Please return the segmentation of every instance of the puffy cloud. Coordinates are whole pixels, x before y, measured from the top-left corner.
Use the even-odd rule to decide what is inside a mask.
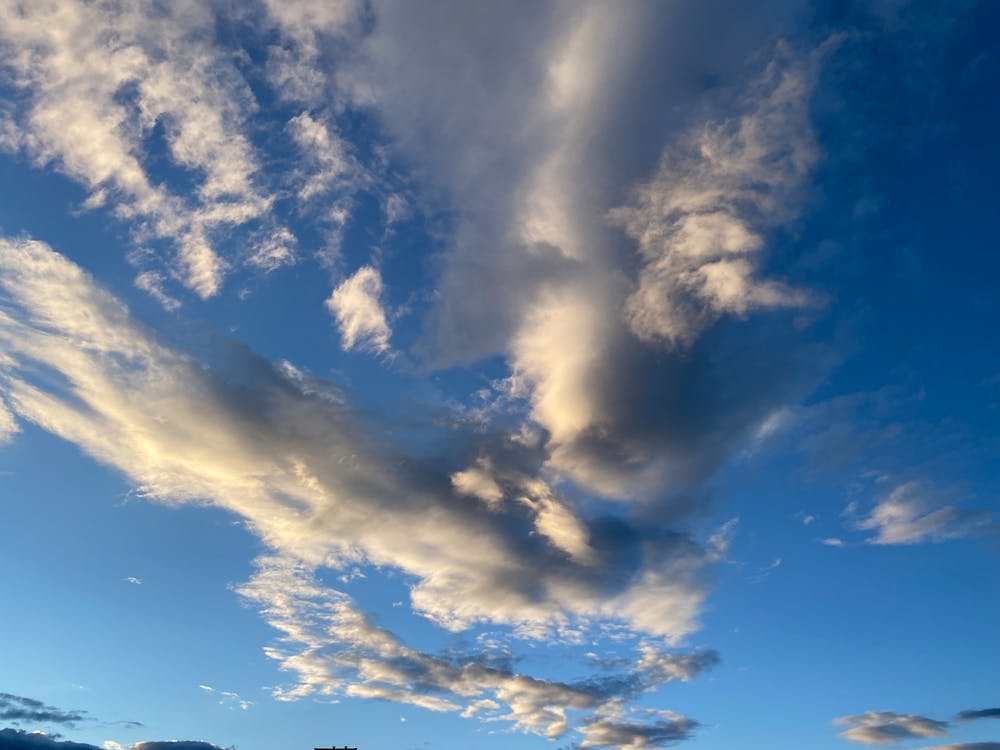
[[[144,2],[104,3],[54,2],[22,3],[6,0],[0,5],[0,61],[9,74],[7,81],[18,92],[15,120],[22,148],[38,162],[52,164],[90,191],[89,208],[108,203],[118,216],[134,224],[137,240],[166,239],[175,243],[177,259],[169,269],[203,298],[216,294],[229,265],[214,245],[215,234],[268,215],[272,200],[259,186],[259,165],[243,123],[255,106],[250,89],[225,51],[215,44],[213,8],[197,2],[180,2],[158,7]],[[173,191],[147,168],[153,141],[161,135],[171,164],[191,175],[196,187],[188,192]]]
[[[389,340],[391,333],[382,304],[383,284],[380,272],[371,266],[363,266],[334,289],[325,304],[335,319],[341,335],[344,349],[349,350],[357,347],[385,353],[390,347]]]
[[[48,705],[38,700],[6,693],[0,693],[0,720],[16,723],[25,722],[52,724],[62,724],[70,726],[87,718],[85,711],[67,711]]]
[[[523,386],[531,418],[545,430],[550,468],[591,491],[618,498],[674,495],[678,514],[691,502],[689,490],[728,457],[766,417],[805,391],[825,359],[804,349],[786,321],[748,322],[735,334],[741,316],[759,307],[804,303],[803,294],[756,275],[769,230],[789,217],[815,155],[807,113],[811,86],[821,53],[800,55],[781,46],[754,81],[743,61],[763,43],[758,29],[724,27],[722,52],[709,63],[674,32],[705,14],[724,19],[723,2],[686,10],[671,5],[631,6],[589,1],[562,15],[556,8],[529,7],[520,15],[480,8],[460,16],[431,4],[416,11],[375,4],[376,22],[364,62],[352,72],[382,94],[376,103],[386,125],[428,189],[456,218],[452,245],[446,254],[420,352],[433,367],[503,353],[514,379]],[[623,309],[655,277],[674,286],[649,295],[659,303],[695,291],[681,321],[689,352],[665,350],[657,336],[638,338]],[[695,106],[702,89],[687,76],[693,71],[725,81],[730,98],[714,97],[712,107]],[[778,11],[764,19],[770,35],[785,22]],[[655,271],[662,255],[688,264]],[[608,217],[616,205],[615,221],[635,230],[626,237]],[[481,53],[500,44],[509,53],[501,57]],[[662,170],[650,175],[648,166],[664,153]],[[668,235],[685,250],[654,240]],[[726,313],[737,314],[710,329],[708,325]],[[431,33],[449,43],[425,43]],[[658,194],[677,185],[673,197]],[[636,202],[620,206],[631,192]]]
[[[776,281],[758,279],[755,258],[766,245],[761,229],[789,219],[806,175],[818,158],[808,114],[808,103],[817,56],[789,61],[790,52],[781,47],[761,78],[752,84],[744,95],[746,114],[696,129],[665,151],[656,175],[636,189],[634,203],[614,210],[611,215],[637,242],[644,262],[636,287],[625,304],[629,326],[640,338],[676,344],[689,343],[700,331],[724,313],[743,315],[755,308],[804,306],[809,297]]]
[[[933,507],[930,493],[927,487],[917,482],[908,482],[893,489],[886,498],[877,503],[868,517],[859,521],[857,525],[859,529],[876,532],[867,540],[870,544],[887,545],[914,544],[929,542],[938,542],[970,535],[991,524],[989,514],[984,512],[960,510],[952,506]]]
[[[797,190],[815,157],[807,115],[809,80],[808,63],[782,52],[746,94],[748,113],[739,118],[701,124],[669,146],[656,176],[637,188],[637,203],[610,213],[637,242],[644,265],[632,292],[612,274],[567,283],[557,291],[543,293],[531,305],[511,343],[513,370],[532,384],[532,417],[549,431],[553,465],[589,487],[615,496],[635,493],[635,482],[655,487],[672,480],[679,487],[699,477],[729,450],[703,427],[687,423],[682,413],[664,414],[681,406],[670,398],[713,374],[697,350],[683,358],[656,351],[655,341],[690,343],[711,322],[725,312],[743,314],[755,307],[798,305],[806,298],[773,282],[754,281],[751,255],[763,249],[765,239],[749,227],[759,213],[764,224],[786,218],[788,195]],[[712,388],[680,397],[704,415],[716,399],[729,401],[731,409],[721,416],[728,435],[745,435],[751,426],[741,423],[740,406],[753,410],[754,427],[764,418],[758,407],[778,408],[762,386],[732,400],[725,395],[739,355],[715,341],[712,347],[714,362],[726,362]],[[657,393],[645,392],[645,379],[662,385]],[[696,443],[699,447],[688,454],[682,446]],[[625,322],[616,316],[624,304]],[[640,338],[635,342],[623,322]]]
[[[102,462],[123,472],[146,498],[171,503],[211,503],[239,515],[275,554],[261,561],[257,576],[241,590],[297,650],[269,649],[296,681],[283,695],[291,698],[315,692],[386,698],[440,710],[461,710],[472,700],[492,700],[507,707],[505,717],[521,729],[556,736],[571,726],[566,711],[593,711],[610,698],[632,697],[665,681],[688,678],[714,663],[714,655],[678,654],[666,648],[694,631],[706,591],[705,570],[715,557],[690,537],[650,524],[637,525],[623,518],[585,517],[541,479],[503,464],[503,440],[498,438],[491,473],[508,500],[497,507],[470,501],[452,487],[460,468],[445,460],[411,457],[388,438],[388,426],[353,412],[339,392],[287,365],[274,365],[230,344],[227,366],[207,367],[163,345],[129,316],[128,311],[77,267],[40,242],[0,242],[0,344],[8,357],[0,371],[0,393],[17,415],[73,443]],[[553,683],[476,661],[462,664],[410,650],[391,634],[372,626],[344,595],[317,583],[316,570],[354,567],[362,562],[397,569],[412,577],[411,600],[414,611],[453,631],[486,622],[519,629],[525,638],[603,625],[624,626],[633,638],[647,636],[638,671],[607,685]],[[58,380],[35,384],[29,379],[37,366],[58,374]]]
[[[492,475],[492,468],[488,459],[480,457],[474,465],[452,474],[451,479],[453,486],[459,494],[475,497],[491,506],[498,506],[504,497],[504,491]]]
[[[138,0],[115,3],[45,2],[26,4],[5,0],[0,5],[0,73],[15,94],[0,114],[0,146],[9,151],[22,151],[40,164],[51,164],[90,191],[83,209],[107,207],[131,226],[140,251],[129,256],[141,268],[135,283],[171,310],[180,304],[164,290],[168,279],[178,279],[203,298],[217,293],[228,271],[242,263],[268,271],[297,260],[295,236],[275,216],[275,205],[287,184],[296,185],[299,199],[328,198],[325,219],[338,229],[350,218],[350,193],[364,186],[380,192],[379,181],[359,166],[336,131],[335,113],[321,108],[324,98],[284,77],[324,77],[321,45],[342,30],[357,41],[359,3],[267,2],[262,9],[242,12],[241,21],[254,21],[279,33],[270,50],[269,78],[281,94],[311,107],[292,118],[284,135],[299,148],[298,159],[275,166],[286,171],[279,179],[264,169],[250,137],[260,108],[237,62],[245,50],[228,48],[234,41],[216,38],[217,15],[227,12],[222,6],[187,1],[161,6]],[[229,238],[239,230],[245,251],[231,252]],[[172,244],[174,258],[148,250]],[[157,168],[166,161],[173,171]]]
[[[930,719],[922,716],[870,711],[863,714],[843,717],[834,720],[835,724],[848,727],[840,735],[846,739],[869,745],[893,744],[902,740],[917,738],[937,737],[945,734],[949,726],[947,722]]]

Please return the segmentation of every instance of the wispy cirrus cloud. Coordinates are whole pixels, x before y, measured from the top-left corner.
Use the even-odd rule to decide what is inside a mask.
[[[0,445],[9,442],[19,430],[19,428],[13,415],[2,400],[0,400]]]
[[[235,692],[220,690],[207,685],[199,685],[198,687],[203,691],[217,697],[219,705],[225,706],[231,708],[238,708],[245,711],[254,705],[253,701],[247,700]]]
[[[393,633],[372,623],[346,594],[323,587],[307,568],[285,557],[258,559],[256,576],[236,590],[242,597],[260,607],[267,621],[283,634],[282,645],[266,650],[285,670],[299,673],[299,684],[290,691],[278,690],[277,697],[288,700],[312,694],[381,698],[437,711],[461,711],[463,716],[511,722],[514,728],[553,738],[563,737],[571,726],[572,714],[584,714],[581,728],[588,746],[603,744],[596,739],[624,734],[656,736],[667,726],[661,721],[643,724],[644,713],[630,703],[643,692],[669,682],[689,680],[718,663],[718,655],[708,649],[691,653],[666,652],[648,643],[632,672],[572,683],[535,678],[515,672],[487,657],[459,659],[425,653],[405,646]],[[697,725],[692,720],[671,713],[669,724],[682,736]]]
[[[991,514],[985,511],[963,510],[950,505],[936,506],[933,502],[934,493],[927,485],[917,482],[907,482],[896,487],[883,499],[878,502],[867,517],[857,521],[857,529],[874,532],[874,536],[868,538],[867,543],[879,545],[902,545],[944,541],[973,535],[985,528],[992,526]]]

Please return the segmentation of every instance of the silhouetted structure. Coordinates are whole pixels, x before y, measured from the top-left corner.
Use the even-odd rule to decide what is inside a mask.
[[[334,746],[329,748],[322,748],[318,747],[313,750],[359,750],[355,747],[349,747],[345,746],[341,748]]]

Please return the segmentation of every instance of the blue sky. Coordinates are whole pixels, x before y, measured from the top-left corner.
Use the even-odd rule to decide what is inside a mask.
[[[409,3],[354,0],[0,2],[0,750],[260,750],[346,744],[369,750],[421,748],[917,748],[999,750],[1000,579],[996,207],[1000,6],[987,2],[775,2],[751,10],[742,2]]]

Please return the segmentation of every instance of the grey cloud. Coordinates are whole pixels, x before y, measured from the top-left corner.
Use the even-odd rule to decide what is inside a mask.
[[[629,703],[643,692],[673,681],[687,681],[718,663],[718,654],[707,649],[690,653],[662,651],[649,643],[632,671],[573,683],[539,679],[516,673],[488,657],[427,654],[405,646],[394,634],[373,624],[367,616],[357,610],[348,595],[321,587],[309,571],[285,558],[258,559],[258,573],[237,593],[261,608],[267,621],[282,634],[281,645],[265,650],[269,656],[300,676],[297,686],[276,691],[278,699],[291,699],[315,693],[326,695],[336,693],[408,703],[437,711],[462,711],[462,715],[509,721],[518,729],[558,738],[568,731],[574,713],[601,717],[611,710],[624,718]],[[581,731],[603,736],[614,731],[640,731],[641,727],[602,720],[589,729],[595,720],[584,718]],[[655,722],[647,727],[650,732],[663,731],[667,728]]]
[[[1000,750],[1000,742],[987,741],[986,742],[957,743],[923,748],[920,750]]]
[[[58,724],[73,725],[88,718],[86,711],[73,710],[67,711],[46,704],[38,700],[6,693],[0,693],[0,720],[15,722],[37,722]]]
[[[30,732],[13,729],[0,729],[0,750],[105,750],[91,744],[62,740],[40,732]],[[129,746],[129,750],[224,750],[220,746],[201,741],[154,741],[139,743]]]
[[[610,701],[598,711],[595,719],[584,724],[581,728],[584,738],[576,747],[582,748],[603,747],[612,747],[625,749],[654,748],[665,747],[689,738],[698,726],[696,722],[687,717],[668,711],[646,709],[632,713],[642,716],[643,721],[635,721],[622,710],[620,704],[614,701]]]
[[[893,744],[901,740],[941,736],[945,734],[950,724],[946,722],[915,715],[907,715],[888,711],[880,712],[870,711],[863,714],[843,717],[834,720],[835,724],[847,727],[840,735],[846,739],[868,745],[878,745]]]
[[[620,722],[604,719],[585,724],[582,729],[586,738],[577,746],[581,748],[602,747],[629,748],[654,748],[665,747],[691,737],[693,730],[697,727],[697,723],[684,717],[674,719],[660,720],[647,724]]]
[[[0,730],[0,750],[104,750],[90,744],[58,740],[46,734],[15,729],[6,728]]]
[[[995,708],[977,709],[964,710],[955,715],[955,720],[968,721],[989,718],[993,718],[1000,719],[1000,707]]]
[[[505,495],[496,509],[454,492],[451,475],[463,467],[453,460],[414,458],[388,437],[388,424],[353,411],[340,392],[287,366],[277,366],[236,345],[218,347],[211,368],[161,344],[80,269],[39,242],[0,242],[0,294],[6,306],[0,321],[0,340],[9,359],[0,370],[0,392],[20,418],[44,427],[126,474],[146,498],[168,502],[211,502],[244,518],[280,563],[266,563],[244,593],[302,652],[268,651],[299,679],[288,696],[334,693],[399,700],[439,710],[459,710],[462,704],[434,692],[465,696],[485,693],[509,707],[508,717],[521,729],[549,734],[566,732],[565,710],[594,711],[608,698],[609,686],[558,684],[476,663],[459,666],[408,650],[387,633],[378,635],[381,651],[359,652],[356,639],[315,623],[317,614],[343,621],[345,631],[376,633],[339,593],[317,585],[311,577],[318,568],[354,568],[360,561],[402,570],[413,577],[412,609],[453,631],[482,621],[511,627],[524,638],[574,634],[601,623],[624,624],[634,639],[645,637],[639,672],[612,690],[621,698],[672,680],[686,680],[714,663],[714,654],[673,655],[665,648],[693,631],[707,588],[706,572],[715,555],[688,535],[622,518],[583,517],[543,479],[505,465],[496,469]],[[27,378],[38,363],[61,375],[62,381],[30,382]],[[354,671],[348,679],[332,668],[340,660]]]
[[[760,83],[753,80],[769,61],[744,62],[764,50],[803,6],[795,2],[776,4],[751,24],[728,24],[728,3],[628,6],[591,1],[566,7],[530,5],[517,13],[472,3],[456,14],[449,5],[373,4],[374,27],[361,63],[350,74],[376,91],[375,108],[433,198],[431,206],[453,218],[420,352],[432,367],[504,353],[533,419],[547,430],[550,466],[592,491],[619,497],[687,490],[731,454],[769,410],[807,393],[826,357],[800,349],[801,335],[774,319],[771,326],[718,326],[712,342],[678,355],[637,339],[621,315],[643,261],[635,244],[609,223],[608,214],[642,180],[648,185],[683,183],[718,195],[716,218],[751,193],[759,207],[772,206],[765,228],[787,217],[776,205],[797,191],[812,158],[807,110],[813,57],[782,51]],[[698,158],[697,133],[718,131],[726,168],[714,171]],[[665,150],[684,155],[656,180],[648,170]],[[725,37],[710,60],[700,54],[699,33]],[[651,204],[641,213],[650,222],[672,220]],[[738,342],[742,337],[783,340],[754,348]],[[637,212],[618,217],[641,236]],[[702,227],[705,242],[719,244],[720,232]],[[778,288],[762,280],[758,298]],[[710,107],[695,103],[712,88]],[[728,271],[719,266],[716,280],[722,285]],[[757,195],[751,184],[769,186]]]

